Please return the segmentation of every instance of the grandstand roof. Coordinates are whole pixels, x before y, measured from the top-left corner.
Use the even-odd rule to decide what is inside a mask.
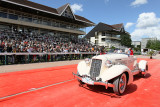
[[[94,37],[95,36],[95,32],[103,32],[104,31],[109,33],[110,34],[118,34],[125,33],[125,31],[123,32],[121,32],[121,30],[123,27],[123,23],[119,24],[109,25],[101,22],[97,24],[85,37],[87,38]]]
[[[41,4],[35,3],[31,1],[27,0],[1,0],[1,1],[17,5],[24,7],[25,7],[39,11],[40,11],[51,14],[59,16],[61,16],[63,12],[64,12],[67,7],[68,7],[72,10],[69,4],[66,4],[56,9],[51,7],[46,6]],[[72,12],[72,13],[74,17],[75,20],[78,21],[86,23],[90,25],[91,26],[95,25],[93,22],[81,16],[76,15]]]

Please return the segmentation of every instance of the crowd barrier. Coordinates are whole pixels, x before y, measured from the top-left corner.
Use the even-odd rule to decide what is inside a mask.
[[[0,65],[5,65],[20,64],[34,63],[45,62],[63,61],[68,60],[77,60],[81,59],[90,58],[93,56],[100,53],[92,52],[81,52],[79,53],[0,53]]]

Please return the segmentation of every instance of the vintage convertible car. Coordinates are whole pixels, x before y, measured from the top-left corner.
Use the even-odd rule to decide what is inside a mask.
[[[107,88],[106,89],[109,87],[112,87],[114,92],[118,95],[119,95],[123,94],[126,88],[127,84],[130,84],[133,80],[133,76],[139,74],[144,77],[145,77],[146,74],[148,70],[148,65],[147,61],[143,60],[140,60],[138,64],[137,62],[137,58],[134,56],[129,56],[125,54],[106,54],[104,55],[98,55],[91,58],[92,59],[87,58],[83,61],[80,62],[77,67],[77,74],[73,73],[73,74],[77,79],[80,83],[82,86],[82,84],[95,85],[103,85]]]

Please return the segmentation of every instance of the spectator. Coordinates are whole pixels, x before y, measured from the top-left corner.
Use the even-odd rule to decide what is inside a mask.
[[[69,37],[63,36],[59,36],[47,34],[41,34],[34,32],[26,33],[28,32],[16,32],[18,31],[13,32],[9,32],[9,30],[2,30],[0,34],[1,42],[0,48],[0,52],[30,52],[67,52],[95,52],[99,51],[99,47],[97,46],[93,46],[84,39],[80,38],[79,40],[78,38],[73,36]],[[68,50],[65,50],[66,49]]]
[[[134,55],[132,48],[130,48],[130,55]]]
[[[126,52],[126,53],[129,57],[131,52],[130,49],[130,47]]]

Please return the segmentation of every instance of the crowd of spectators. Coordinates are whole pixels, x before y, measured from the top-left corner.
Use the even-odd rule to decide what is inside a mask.
[[[100,51],[100,47],[94,46],[93,46],[84,39],[73,36],[60,36],[49,34],[40,34],[33,32],[22,32],[5,30],[1,30],[0,33],[0,53],[6,52],[13,53],[20,53],[24,52],[33,53],[31,52],[38,53],[51,53],[62,52],[66,53],[71,52],[95,52]]]

